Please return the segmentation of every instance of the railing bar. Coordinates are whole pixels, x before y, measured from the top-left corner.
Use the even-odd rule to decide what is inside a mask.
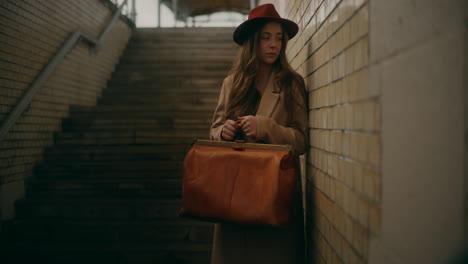
[[[120,17],[121,11],[123,7],[127,2],[129,0],[124,0],[117,10],[114,14],[112,18],[104,30],[100,35],[98,39],[98,41],[96,45],[100,45],[100,44],[108,33],[114,24],[116,20]]]
[[[157,13],[158,15],[157,14],[158,18],[158,28],[162,27],[161,26],[161,0],[157,0],[157,7],[158,5]]]
[[[0,140],[2,140],[9,130],[14,124],[28,106],[37,91],[42,85],[60,62],[61,60],[68,52],[78,41],[81,35],[81,30],[76,30],[68,39],[62,46],[58,52],[54,56],[47,65],[41,72],[33,83],[33,84],[27,91],[13,109],[2,124],[0,131]]]
[[[130,15],[134,23],[136,23],[136,0],[132,0],[132,4],[131,11]]]
[[[69,37],[59,50],[43,69],[26,92],[21,98],[20,100],[10,112],[0,126],[0,141],[2,141],[10,129],[26,109],[39,89],[65,56],[73,47],[81,39],[88,42],[95,47],[99,45],[103,41],[113,25],[120,16],[122,8],[126,4],[128,0],[124,0],[118,8],[104,30],[97,39],[90,35],[78,29]]]

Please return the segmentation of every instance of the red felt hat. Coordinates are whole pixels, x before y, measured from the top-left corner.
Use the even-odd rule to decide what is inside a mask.
[[[234,32],[233,38],[236,43],[240,45],[248,38],[249,34],[251,34],[257,30],[259,26],[264,24],[266,22],[274,21],[282,24],[285,30],[288,35],[289,39],[293,38],[297,33],[299,28],[297,24],[291,20],[285,19],[280,17],[273,4],[265,4],[256,7],[252,9],[249,13],[248,20],[239,25]]]

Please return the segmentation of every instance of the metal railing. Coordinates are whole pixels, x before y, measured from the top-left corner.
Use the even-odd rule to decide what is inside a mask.
[[[122,6],[121,13],[128,17],[135,23],[136,21],[136,14],[137,16],[136,9],[136,0],[131,0],[131,4],[129,7],[127,0],[111,0],[116,6],[120,6],[120,5],[125,3],[126,4]]]
[[[26,109],[36,94],[43,84],[69,51],[81,40],[90,44],[92,48],[98,47],[106,37],[110,30],[119,18],[121,14],[122,9],[127,6],[127,0],[123,0],[119,6],[117,1],[113,1],[118,7],[111,19],[98,38],[96,38],[84,32],[80,29],[78,29],[71,34],[61,47],[36,78],[20,100],[2,123],[0,127],[0,141],[3,141],[8,132]],[[133,5],[131,13],[134,19],[136,15],[135,8],[135,0],[132,0]]]

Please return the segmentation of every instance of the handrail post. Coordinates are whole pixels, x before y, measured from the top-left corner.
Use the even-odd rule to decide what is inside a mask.
[[[161,0],[157,0],[157,17],[158,21],[157,21],[158,23],[157,24],[160,29],[161,25]]]
[[[128,0],[124,0],[120,6],[118,6],[118,8],[114,14],[110,21],[99,37],[99,43],[97,44],[98,46],[101,42],[109,32],[111,28],[114,24],[115,22],[120,16],[122,8],[126,5]]]
[[[136,1],[134,0],[132,0],[131,15],[131,17],[135,24],[136,24],[136,14],[137,16],[136,9]]]
[[[178,2],[177,0],[173,0],[172,5],[173,3],[172,7],[174,16],[174,27],[177,27],[177,6]]]

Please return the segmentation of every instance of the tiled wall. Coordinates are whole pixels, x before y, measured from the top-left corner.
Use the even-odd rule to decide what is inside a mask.
[[[41,158],[44,148],[53,144],[53,133],[61,129],[61,120],[68,115],[69,105],[94,105],[101,93],[127,43],[132,31],[128,23],[121,19],[114,25],[103,44],[95,51],[91,50],[88,44],[81,42],[75,46],[45,83],[33,100],[30,106],[12,128],[4,140],[0,142],[0,186],[25,179],[31,174],[33,167]],[[110,19],[114,9],[107,0],[84,0],[78,1],[58,0],[25,1],[3,0],[0,3],[0,123],[5,118],[41,70],[57,51],[61,45],[74,30],[80,28],[85,32],[97,38]]]
[[[463,174],[466,157],[463,148],[464,104],[466,114],[466,91],[468,2],[458,0],[435,1],[419,0],[410,1],[402,0],[278,0],[261,2],[274,2],[282,16],[299,23],[301,31],[289,44],[288,55],[293,67],[304,76],[309,94],[310,150],[305,160],[306,168],[307,230],[309,263],[450,263],[463,249],[463,228],[467,229],[463,211],[467,189]]]
[[[371,87],[368,82],[369,70],[369,3],[364,0],[293,0],[273,2],[282,16],[297,22],[301,28],[299,34],[289,42],[287,54],[293,68],[297,70],[305,79],[309,96],[310,151],[304,159],[306,163],[306,198],[307,202],[306,215],[309,263],[367,263],[369,238],[379,233],[381,194],[381,115],[380,94]]]

